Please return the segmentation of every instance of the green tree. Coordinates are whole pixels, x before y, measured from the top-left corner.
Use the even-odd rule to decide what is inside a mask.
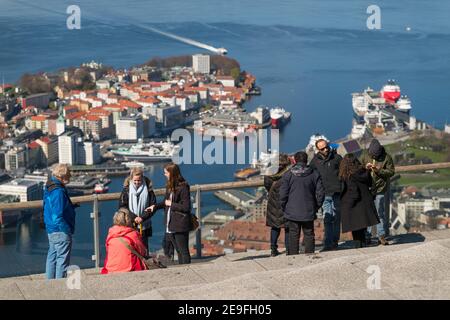
[[[236,83],[238,83],[240,79],[240,69],[237,67],[235,67],[231,69],[230,73],[231,77],[233,77]]]

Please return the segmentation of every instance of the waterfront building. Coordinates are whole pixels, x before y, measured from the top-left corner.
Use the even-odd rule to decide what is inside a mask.
[[[0,185],[0,194],[5,195],[19,196],[21,202],[31,201],[38,200],[42,199],[43,191],[43,186],[42,182],[31,180],[19,178],[6,183]]]
[[[77,163],[79,165],[93,165],[99,163],[101,160],[100,145],[93,142],[87,141],[83,142],[79,142],[78,148],[79,150],[79,157]]]
[[[219,76],[215,79],[219,82],[224,86],[227,87],[235,87],[235,81],[233,77],[229,76]]]

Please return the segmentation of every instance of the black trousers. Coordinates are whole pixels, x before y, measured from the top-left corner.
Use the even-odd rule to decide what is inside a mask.
[[[144,229],[142,233],[142,240],[149,254],[150,251],[149,248],[149,238],[150,238],[152,234],[152,230],[150,229]]]
[[[182,233],[170,233],[168,234],[168,238],[172,243],[177,253],[178,259],[179,264],[189,264],[191,263],[191,259],[189,251],[189,232],[184,232]]]
[[[361,241],[361,245],[362,247],[365,243],[366,239],[366,228],[363,229],[352,231],[353,240]]]
[[[162,245],[164,251],[164,255],[169,258],[173,258],[174,254],[174,247],[172,241],[170,240],[171,234],[166,232],[163,238]]]
[[[296,221],[288,220],[287,224],[289,231],[289,241],[287,253],[288,255],[292,255],[299,254],[299,242],[301,230],[303,230],[305,250],[305,253],[315,253],[315,240],[314,225],[314,221]]]

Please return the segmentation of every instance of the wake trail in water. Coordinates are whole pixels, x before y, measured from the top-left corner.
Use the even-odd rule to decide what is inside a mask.
[[[160,30],[156,28],[145,25],[141,23],[129,23],[129,25],[156,33],[177,41],[203,49],[210,51],[217,54],[226,54],[227,50],[223,48],[217,48],[207,44],[191,39]],[[19,0],[9,1],[33,8],[38,10],[63,16],[67,17],[67,13],[43,7],[23,1]],[[96,17],[91,15],[86,18],[86,14],[83,14],[83,19],[100,24],[107,26],[114,27],[118,27],[113,23],[107,22],[102,18]]]

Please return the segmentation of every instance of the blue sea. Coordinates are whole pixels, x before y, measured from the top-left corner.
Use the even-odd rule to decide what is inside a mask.
[[[259,105],[281,106],[292,113],[292,120],[280,134],[280,149],[284,152],[291,152],[305,147],[311,135],[320,132],[333,141],[349,133],[352,123],[351,93],[370,87],[379,90],[388,79],[395,79],[404,93],[412,99],[413,115],[436,126],[443,126],[446,121],[450,121],[450,23],[449,18],[450,2],[442,0],[426,1],[417,0],[375,1],[381,10],[381,30],[368,30],[366,22],[369,15],[366,10],[374,1],[351,0],[225,1],[198,0],[186,1],[158,1],[136,0],[128,1],[0,0],[0,75],[7,82],[15,82],[26,72],[52,71],[94,60],[118,68],[127,68],[145,62],[151,58],[201,53],[206,51],[150,31],[145,27],[151,27],[217,47],[226,47],[229,56],[238,60],[242,69],[255,74],[263,95],[251,99],[245,106],[249,112]],[[26,217],[15,229],[0,230],[0,277],[30,273],[43,272],[47,247],[46,235],[39,229],[35,220]],[[93,266],[90,257],[93,253],[92,226],[88,213],[93,209],[88,204],[79,209],[72,262],[82,267]],[[181,170],[191,184],[230,181],[239,165],[184,165]],[[69,30],[66,25],[68,5],[77,4],[81,10],[81,30]],[[102,203],[101,240],[105,238],[117,203]],[[162,214],[154,218],[155,232],[151,245],[155,250],[160,247],[162,232]],[[223,205],[208,193],[202,203],[203,215]],[[147,172],[157,187],[163,185],[162,165],[156,165]],[[111,191],[120,191],[123,178],[112,178]]]

